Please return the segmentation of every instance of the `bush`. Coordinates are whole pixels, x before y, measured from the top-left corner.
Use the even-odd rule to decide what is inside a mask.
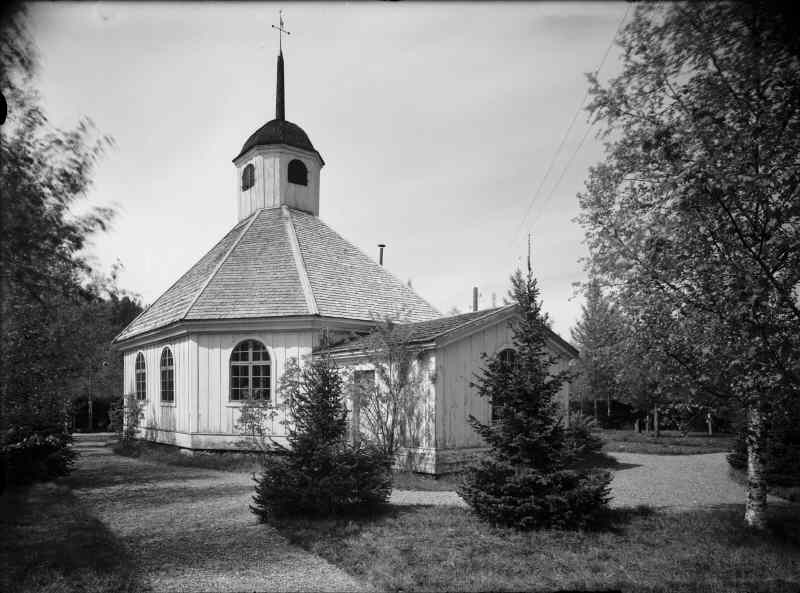
[[[135,394],[126,394],[112,401],[108,411],[109,421],[109,429],[116,433],[120,443],[128,443],[135,439],[144,413],[142,404],[136,399]]]
[[[256,491],[250,508],[262,522],[275,518],[296,515],[328,516],[372,509],[386,501],[391,491],[391,460],[378,449],[369,445],[354,446],[346,441],[347,411],[342,398],[342,380],[329,358],[323,357],[314,361],[301,370],[295,365],[289,365],[286,372],[292,376],[284,378],[283,397],[289,401],[291,422],[287,422],[288,448],[277,446],[263,456],[261,473],[256,479]]]
[[[70,447],[71,437],[59,426],[47,426],[37,427],[16,425],[7,430],[0,441],[0,454],[2,458],[4,485],[26,484],[36,481],[44,481],[68,474],[71,470],[77,455]]]
[[[569,420],[569,425],[565,432],[565,444],[568,456],[573,458],[578,461],[592,454],[600,451],[604,445],[603,440],[592,432],[598,428],[598,424],[593,418],[577,412],[570,415]]]
[[[511,526],[523,530],[537,528],[579,529],[589,527],[597,523],[606,511],[611,496],[609,487],[610,475],[603,471],[592,471],[562,470],[543,472],[531,467],[523,468],[492,459],[481,462],[472,472],[469,481],[459,490],[479,517],[493,524]]]
[[[263,521],[273,518],[299,515],[328,516],[344,514],[355,511],[369,511],[386,501],[391,491],[390,465],[385,455],[377,448],[370,446],[363,446],[334,450],[318,450],[313,458],[301,460],[290,453],[274,453],[266,455],[263,465],[263,470],[257,482],[252,510]]]

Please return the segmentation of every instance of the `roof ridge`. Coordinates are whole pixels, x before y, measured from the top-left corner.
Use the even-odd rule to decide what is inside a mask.
[[[292,218],[291,211],[286,205],[281,205],[281,212],[284,219],[288,239],[308,309],[310,314],[315,315],[319,315],[319,311],[302,254]]]
[[[402,289],[409,292],[426,304],[432,311],[439,312],[431,303],[416,292],[413,288],[409,287],[401,280],[384,266],[373,259],[356,244],[348,240],[340,234],[332,227],[326,223],[318,216],[303,212],[302,213],[317,219],[331,232],[342,241],[353,248],[366,258],[400,285]]]
[[[186,277],[199,262],[199,261],[181,275],[151,303],[149,304],[116,335],[112,341],[114,343],[141,317],[147,313],[152,308],[164,297],[185,277]],[[246,218],[239,222],[210,248],[206,255],[212,251],[228,237],[232,233],[245,224]]]
[[[233,251],[239,244],[248,231],[260,214],[263,209],[260,209],[255,212],[250,221],[244,228],[228,250],[218,263],[212,272],[205,281],[202,286],[181,315],[177,320],[185,319],[189,312],[206,289],[216,275],[230,256]]]
[[[435,341],[435,340],[448,333],[485,319],[493,315],[497,314],[506,309],[510,309],[515,306],[511,304],[509,305],[488,310],[485,315],[481,315],[465,321],[465,322],[450,328],[444,330],[432,336],[431,340]]]

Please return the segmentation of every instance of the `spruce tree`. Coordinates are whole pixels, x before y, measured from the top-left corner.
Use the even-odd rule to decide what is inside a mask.
[[[330,358],[323,356],[300,368],[295,365],[287,371],[296,375],[283,380],[286,387],[284,395],[289,401],[290,420],[286,422],[289,446],[263,455],[261,475],[256,478],[256,491],[250,508],[263,522],[272,518],[291,515],[329,516],[342,513],[367,511],[386,501],[391,491],[391,472],[389,459],[373,446],[365,444],[354,445],[347,442],[347,410],[343,400],[343,380]]]
[[[513,360],[486,356],[486,366],[475,378],[473,385],[481,396],[489,399],[495,411],[492,424],[483,424],[471,415],[469,421],[489,447],[487,455],[467,471],[458,492],[480,517],[492,523],[526,529],[542,527],[583,527],[593,522],[606,507],[609,500],[610,475],[605,472],[593,472],[570,468],[575,459],[555,396],[569,377],[568,371],[550,372],[557,359],[547,351],[545,343],[549,319],[542,311],[537,284],[529,268],[526,277],[518,270],[512,278],[511,297],[519,307],[520,319],[513,324],[513,343],[516,354]]]

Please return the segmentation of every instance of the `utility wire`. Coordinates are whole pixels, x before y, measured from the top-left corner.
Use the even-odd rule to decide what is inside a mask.
[[[561,152],[572,129],[589,95],[589,90],[587,89],[562,138],[556,151],[551,159],[543,177],[536,190],[529,204],[525,214],[522,218],[511,239],[511,245],[513,245],[525,223],[557,158]],[[620,30],[630,11],[630,4],[629,4],[616,29],[607,47],[600,63],[594,73],[596,77],[604,65],[613,46],[613,44]],[[566,165],[553,188],[548,196],[542,204],[543,205],[548,202],[563,178],[568,168],[578,151],[582,146],[586,139],[591,126],[589,126],[586,131],[577,148],[569,158]],[[538,214],[535,219],[539,218]]]

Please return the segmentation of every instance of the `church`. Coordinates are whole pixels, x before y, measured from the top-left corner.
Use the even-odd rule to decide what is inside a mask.
[[[295,359],[301,363],[313,355],[323,334],[342,343],[329,351],[338,365],[369,373],[362,345],[351,336],[367,334],[379,320],[390,318],[406,325],[422,353],[419,361],[425,389],[423,423],[413,444],[403,452],[415,470],[438,474],[452,470],[482,447],[467,421],[468,414],[489,422],[490,404],[475,394],[469,383],[482,364],[480,356],[510,350],[513,306],[444,317],[413,290],[323,222],[319,216],[323,157],[300,126],[285,119],[283,49],[277,57],[276,117],[255,131],[232,160],[237,172],[236,207],[238,220],[229,232],[115,338],[114,345],[124,358],[124,393],[134,396],[144,409],[139,437],[192,450],[241,450],[243,437],[236,428],[242,404],[250,398],[272,403],[278,412],[270,428],[277,441],[285,441],[284,414],[278,387],[288,361]],[[547,344],[563,365],[578,355],[574,348],[553,332]],[[569,385],[559,395],[565,406],[569,399]],[[351,416],[358,423],[358,413],[349,401]]]

